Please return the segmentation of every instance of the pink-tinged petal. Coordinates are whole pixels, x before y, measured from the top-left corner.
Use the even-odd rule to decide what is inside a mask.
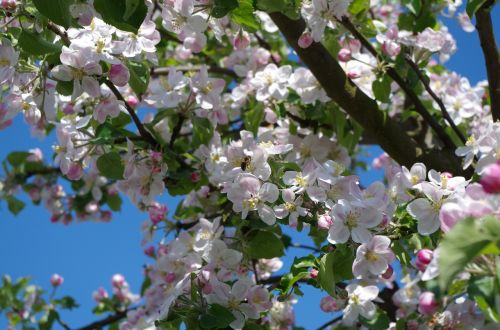
[[[424,218],[418,220],[417,228],[419,233],[423,235],[428,235],[433,233],[439,229],[440,225],[440,223],[439,218],[437,213],[436,212],[433,216]]]
[[[367,228],[372,228],[380,224],[382,220],[383,217],[381,212],[374,208],[366,208],[361,211],[361,214],[358,220],[358,225]]]
[[[284,189],[282,192],[282,197],[284,201],[290,203],[294,202],[295,198],[295,194],[293,190],[291,189]]]
[[[97,80],[86,76],[82,78],[82,86],[83,90],[93,97],[99,97],[100,95],[100,88],[99,84]]]
[[[260,205],[258,208],[258,212],[259,216],[263,222],[269,225],[274,225],[276,221],[276,218],[274,212],[270,206],[264,205]]]
[[[358,243],[365,243],[369,242],[372,237],[372,236],[371,232],[367,229],[362,227],[357,227],[352,229],[351,233],[353,241],[354,241]]]
[[[54,78],[61,81],[70,81],[74,79],[73,72],[72,68],[69,67],[65,65],[58,65],[51,70],[51,73]]]
[[[333,244],[344,243],[349,239],[350,235],[349,229],[344,225],[341,223],[336,222],[329,228],[328,237],[328,241]]]
[[[432,207],[430,203],[427,199],[424,198],[420,198],[413,201],[409,204],[408,203],[407,209],[408,213],[413,217],[417,219],[422,219],[420,218],[428,217],[432,212]]]
[[[264,183],[261,188],[259,194],[262,200],[272,203],[273,203],[278,199],[279,195],[279,191],[276,185],[275,185],[271,183]]]
[[[101,75],[102,73],[102,68],[98,63],[92,62],[90,63],[88,63],[84,66],[83,71],[88,75]]]
[[[284,205],[282,205],[274,207],[274,211],[277,218],[282,219],[288,216],[289,215],[289,211],[288,210]]]

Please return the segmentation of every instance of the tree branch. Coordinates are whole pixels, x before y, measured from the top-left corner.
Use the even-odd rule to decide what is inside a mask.
[[[367,134],[375,139],[376,143],[380,145],[388,154],[400,164],[410,167],[417,162],[423,162],[430,168],[440,171],[448,171],[456,175],[464,173],[460,161],[454,154],[453,150],[448,149],[440,150],[427,150],[424,145],[416,143],[399,124],[379,109],[376,101],[367,96],[348,78],[338,62],[333,59],[325,47],[319,43],[314,43],[306,49],[300,48],[297,43],[300,36],[306,27],[303,19],[295,21],[280,13],[272,13],[271,17],[291,46],[302,60],[308,67],[331,99],[341,107],[355,120],[362,126]]]
[[[341,320],[342,320],[343,315],[340,315],[320,326],[317,330],[322,330],[326,329],[330,326]]]
[[[115,322],[125,318],[127,315],[128,310],[125,311],[119,312],[118,312],[103,319],[94,322],[86,326],[76,329],[77,330],[96,330],[101,329]]]
[[[156,141],[153,137],[145,128],[135,112],[135,111],[130,105],[124,98],[120,92],[112,82],[106,79],[105,83],[108,88],[112,91],[116,98],[124,103],[127,111],[131,117],[139,132],[142,138],[152,146],[158,145]]]
[[[493,26],[490,12],[495,3],[495,0],[488,0],[482,5],[476,13],[476,25],[486,65],[489,88],[491,103],[491,112],[494,121],[500,121],[500,54],[498,50],[495,38]]]
[[[212,73],[216,73],[226,75],[231,77],[235,79],[240,78],[233,70],[213,65],[208,66],[208,71]],[[159,68],[151,68],[151,76],[155,76],[168,75],[170,68],[168,67],[163,67]],[[172,67],[177,70],[182,71],[198,71],[201,69],[201,65],[192,65],[188,66],[178,66]]]
[[[421,81],[429,95],[435,100],[439,107],[445,120],[447,121],[454,131],[458,136],[464,145],[466,142],[466,138],[456,125],[451,117],[448,112],[441,98],[434,93],[429,84],[428,80],[426,80],[417,64],[410,59],[407,55],[405,59],[407,63],[411,66],[413,70],[417,75],[420,81]]]
[[[387,67],[386,72],[399,86],[405,93],[414,105],[415,109],[433,129],[439,138],[447,148],[455,148],[454,143],[437,121],[428,111],[414,91],[397,72],[393,67]],[[361,34],[347,17],[343,17],[341,21],[342,25],[348,29],[361,43],[378,61],[381,58],[377,51],[369,41]]]

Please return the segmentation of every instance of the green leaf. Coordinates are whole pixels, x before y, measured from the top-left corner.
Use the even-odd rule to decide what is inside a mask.
[[[115,194],[108,194],[106,200],[107,203],[111,210],[116,212],[119,211],[120,211],[122,202],[122,200],[118,193],[113,193]]]
[[[409,10],[413,15],[419,15],[420,12],[422,8],[422,4],[421,0],[403,0],[402,2]]]
[[[373,80],[372,87],[376,99],[386,104],[389,100],[390,95],[391,91],[391,80],[388,75],[384,75],[382,79]]]
[[[246,129],[252,132],[256,135],[261,122],[263,121],[264,117],[264,107],[262,103],[260,103],[254,107],[255,108],[244,113],[244,123],[245,129]]]
[[[253,259],[260,259],[262,258],[269,259],[282,256],[284,253],[284,246],[282,241],[279,236],[272,232],[268,231],[261,230],[257,230],[256,233],[251,236],[248,241],[247,250],[249,257]]]
[[[468,0],[467,2],[466,11],[469,17],[472,18],[475,14],[486,1],[487,0]]]
[[[201,316],[200,320],[200,324],[201,328],[206,329],[223,329],[227,327],[236,319],[229,309],[217,304],[212,304],[209,309],[207,313]]]
[[[47,314],[46,314],[38,321],[40,330],[48,330],[52,329],[54,322],[58,317],[58,313],[53,309],[50,309]]]
[[[245,29],[250,32],[256,32],[260,27],[260,25],[256,18],[254,14],[254,10],[252,0],[239,0],[239,6],[235,9],[231,11],[231,17],[232,21],[240,25]]]
[[[23,30],[18,40],[18,43],[22,50],[27,53],[33,55],[43,55],[60,52],[61,50],[61,45],[55,44],[44,39],[41,34],[35,34],[30,32],[26,30]]]
[[[380,311],[371,319],[367,319],[363,317],[360,317],[360,321],[362,325],[369,329],[375,329],[373,330],[384,329],[389,329],[390,327],[390,320],[386,313],[384,312]]]
[[[212,125],[208,119],[194,116],[192,119],[193,128],[192,143],[192,148],[196,148],[203,144],[208,144],[211,139],[213,135],[213,129]]]
[[[147,14],[147,7],[144,1],[130,0],[94,0],[94,7],[96,10],[102,17],[105,22],[116,27],[121,30],[136,33],[145,19]]]
[[[54,304],[56,304],[60,306],[61,308],[66,309],[73,310],[71,309],[77,308],[80,306],[79,305],[75,300],[73,297],[67,296],[65,296],[59,299],[53,300]]]
[[[286,0],[257,0],[256,3],[256,7],[261,10],[270,13],[284,10],[286,6]]]
[[[439,280],[439,284],[442,289],[446,288],[456,274],[464,270],[465,266],[481,253],[480,252],[492,242],[496,244],[500,244],[500,222],[492,217],[481,220],[468,218],[458,222],[452,230],[445,235],[440,245],[440,251],[439,266],[440,271]]]
[[[107,178],[115,180],[119,180],[123,179],[124,167],[122,160],[120,156],[117,152],[109,152],[99,157],[96,162],[97,167],[100,173]]]
[[[149,82],[150,76],[150,71],[148,66],[144,63],[128,62],[127,66],[129,70],[130,74],[129,84],[133,91],[139,96],[143,94],[147,90]]]
[[[21,165],[26,162],[27,156],[28,158],[31,154],[32,153],[21,151],[15,151],[10,153],[9,153],[7,157],[7,160],[12,166],[17,167]]]
[[[411,258],[409,254],[406,250],[403,244],[399,241],[394,241],[391,243],[391,247],[396,257],[400,262],[402,265],[406,266],[410,266],[411,264]]]
[[[338,281],[353,279],[352,268],[352,264],[355,258],[353,250],[346,245],[337,245],[337,248],[332,252],[330,252],[322,257],[320,261],[320,266],[318,276],[321,287],[331,295],[335,295],[335,285]]]
[[[22,201],[13,196],[7,196],[6,199],[8,206],[9,211],[13,214],[16,215],[20,213],[24,208],[26,204]]]
[[[65,96],[69,96],[72,95],[73,91],[73,81],[59,81],[57,82],[56,91],[60,94]]]
[[[354,15],[357,15],[362,12],[369,9],[370,7],[370,1],[368,0],[353,0],[349,6],[349,12]]]
[[[217,18],[221,18],[227,15],[229,12],[238,7],[238,0],[215,0],[210,14],[213,17]]]
[[[74,0],[31,0],[39,12],[53,22],[66,28],[70,27],[72,18],[69,8],[74,2]]]

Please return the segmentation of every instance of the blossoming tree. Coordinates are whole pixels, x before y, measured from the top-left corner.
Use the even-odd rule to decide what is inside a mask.
[[[123,275],[113,276],[111,296],[103,287],[94,292],[96,314],[108,313],[82,329],[180,329],[294,329],[293,303],[302,296],[301,286],[314,286],[323,297],[319,308],[336,316],[321,328],[348,329],[499,329],[500,313],[500,60],[492,25],[493,0],[434,0],[0,0],[1,29],[0,54],[0,129],[6,129],[16,115],[22,116],[35,136],[56,135],[53,160],[44,161],[40,150],[11,152],[3,163],[0,198],[14,215],[26,206],[18,195],[27,194],[33,203],[47,207],[55,224],[89,220],[110,221],[124,199],[150,215],[143,227],[145,250],[153,262],[146,269],[140,294],[133,294]],[[0,308],[13,328],[69,328],[58,312],[78,305],[73,298],[47,294],[24,278],[14,281],[5,275],[0,290]],[[465,31],[479,34],[489,81],[474,85],[442,64],[456,51],[455,40],[441,20],[444,16],[456,18]],[[385,169],[385,180],[363,188],[355,174],[360,165],[359,154],[362,144],[377,144],[385,151],[372,165]],[[280,258],[297,245],[281,230],[287,226],[310,235],[311,244],[289,269],[282,269]],[[164,193],[184,197],[173,213],[156,199]],[[50,280],[54,288],[63,284],[63,278],[56,274]],[[165,238],[156,247],[148,243],[160,235]]]

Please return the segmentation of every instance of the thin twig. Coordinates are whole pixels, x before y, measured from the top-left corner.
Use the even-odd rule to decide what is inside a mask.
[[[96,330],[101,329],[113,323],[125,318],[129,310],[125,310],[127,311],[118,312],[103,319],[94,322],[86,326],[76,329],[77,330]]]
[[[441,98],[437,95],[435,93],[432,89],[420,70],[420,69],[416,63],[412,61],[410,57],[404,56],[406,61],[417,75],[419,79],[422,83],[427,91],[430,95],[436,102],[440,108],[441,111],[444,118],[449,124],[464,144],[466,143],[466,138],[456,125],[451,117],[444,104]]]
[[[342,315],[339,316],[331,320],[320,326],[317,330],[322,330],[326,329],[330,326],[339,321],[342,319]]]
[[[145,128],[135,112],[135,111],[130,105],[124,98],[120,92],[112,82],[106,79],[105,83],[108,87],[113,93],[117,99],[123,102],[127,111],[131,117],[139,132],[142,138],[152,146],[156,146],[157,144],[156,140],[152,136]]]
[[[289,246],[296,248],[298,248],[310,250],[318,253],[322,252],[321,250],[315,247],[301,244],[293,243]]]
[[[174,68],[179,71],[199,71],[202,66],[200,65],[192,65],[188,66],[178,66],[170,68],[171,67],[151,68],[151,76],[157,76],[168,75],[171,69]],[[240,78],[233,70],[213,65],[208,66],[208,71],[212,73],[224,74],[233,78]]]
[[[415,107],[415,109],[433,129],[446,147],[454,149],[456,147],[451,139],[433,116],[428,111],[414,91],[406,83],[403,78],[399,75],[395,69],[391,67],[387,67],[386,72],[399,86],[402,89],[412,102]],[[343,17],[339,22],[357,38],[361,43],[373,56],[379,60],[382,59],[380,55],[370,42],[359,32],[351,21],[347,17]]]

